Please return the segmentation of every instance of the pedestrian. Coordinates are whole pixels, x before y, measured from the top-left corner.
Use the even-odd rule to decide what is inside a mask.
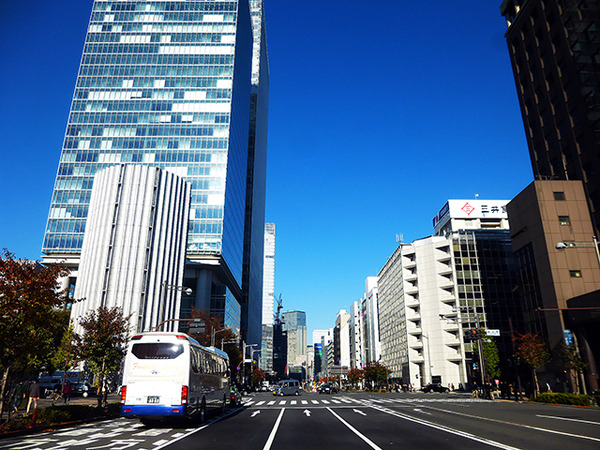
[[[31,408],[32,402],[34,405],[34,410],[38,408],[38,400],[40,396],[40,387],[38,382],[37,379],[34,379],[29,386],[29,400],[26,412],[28,415]]]
[[[22,403],[25,397],[27,385],[25,381],[22,381],[15,386],[13,393],[13,401],[12,405],[15,413],[18,413],[18,409]]]
[[[63,398],[65,404],[69,402],[71,393],[71,383],[68,381],[66,381],[64,385],[62,390]]]

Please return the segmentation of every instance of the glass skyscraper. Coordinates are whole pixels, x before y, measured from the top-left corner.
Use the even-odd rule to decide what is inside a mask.
[[[262,180],[253,180],[247,189],[250,158],[249,136],[266,127],[266,114],[254,113],[254,121],[251,126],[252,74],[253,30],[248,0],[155,1],[94,0],[53,193],[42,250],[46,261],[64,260],[76,268],[81,250],[94,174],[101,169],[117,164],[144,164],[159,167],[181,176],[191,184],[191,200],[187,254],[188,262],[207,267],[218,266],[219,270],[210,269],[221,278],[220,287],[226,286],[223,296],[214,290],[202,304],[196,297],[196,305],[214,303],[216,295],[228,302],[233,297],[242,304],[242,282],[245,228],[247,221],[247,191]],[[264,221],[264,194],[260,208]],[[252,6],[262,10],[262,0]],[[266,157],[266,139],[261,149]],[[225,312],[237,309],[224,305]],[[256,176],[265,177],[265,168]]]

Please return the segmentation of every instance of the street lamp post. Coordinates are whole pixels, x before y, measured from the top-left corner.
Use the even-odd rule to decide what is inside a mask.
[[[595,250],[599,266],[600,268],[600,251],[598,241],[596,236],[592,236],[593,241],[561,241],[556,244],[555,248],[558,250],[564,250],[568,248],[594,248]]]
[[[162,325],[167,319],[165,317],[165,313],[166,291],[169,290],[184,292],[188,295],[191,295],[193,291],[191,288],[183,286],[172,285],[165,281],[161,283],[160,298],[160,308],[159,319],[161,320],[160,324]]]

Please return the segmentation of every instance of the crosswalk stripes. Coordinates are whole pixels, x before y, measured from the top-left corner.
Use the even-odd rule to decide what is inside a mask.
[[[271,406],[275,405],[279,406],[292,405],[290,406],[303,405],[329,405],[333,404],[346,406],[351,404],[366,405],[388,405],[392,407],[395,405],[401,405],[408,406],[429,403],[461,403],[484,402],[489,400],[470,398],[402,398],[395,399],[373,398],[361,398],[333,397],[328,399],[292,400],[281,400],[261,401],[247,400],[243,402],[243,406],[249,407],[253,405],[254,407],[265,406]]]

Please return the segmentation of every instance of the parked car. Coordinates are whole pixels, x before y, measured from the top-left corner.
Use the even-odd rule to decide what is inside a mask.
[[[337,393],[338,389],[333,383],[327,382],[317,387],[317,392],[320,394],[324,393],[328,394]]]
[[[430,383],[432,384],[428,384],[422,388],[421,389],[424,393],[433,392],[447,393],[450,391],[449,388],[439,383]]]
[[[93,396],[97,395],[97,388],[92,386],[87,382],[82,382],[80,383],[73,383],[71,386],[71,394],[72,396],[76,395],[80,395],[84,397]]]
[[[240,391],[235,386],[231,386],[230,389],[230,396],[229,394],[230,402],[230,406],[233,407],[240,405],[241,405],[242,399],[242,395]]]

